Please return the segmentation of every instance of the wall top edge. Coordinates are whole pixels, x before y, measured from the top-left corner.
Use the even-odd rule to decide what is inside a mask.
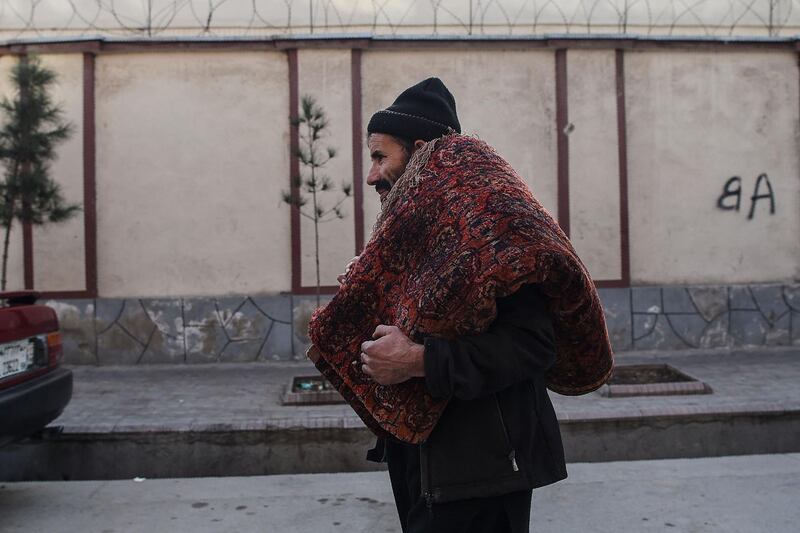
[[[194,46],[209,48],[217,46],[251,46],[280,49],[292,48],[337,46],[355,48],[383,47],[399,44],[439,46],[477,43],[512,44],[527,43],[534,46],[553,47],[568,45],[580,46],[581,44],[614,47],[635,47],[639,44],[667,45],[762,45],[800,48],[800,34],[792,36],[718,36],[561,33],[518,35],[384,35],[350,33],[346,34],[316,34],[279,35],[258,37],[248,36],[230,36],[122,37],[105,36],[45,37],[22,39],[0,40],[0,52],[13,53],[22,53],[31,49],[45,51],[50,48],[80,49],[84,51],[112,51],[117,48],[189,47]]]
[[[302,291],[293,291],[287,290],[249,293],[239,293],[164,295],[143,294],[135,295],[93,296],[75,292],[58,292],[40,291],[40,303],[49,300],[132,300],[155,301],[200,300],[248,299],[275,298],[287,299],[293,297],[297,299],[308,299],[316,297],[313,291],[306,291],[309,287],[304,287]],[[668,283],[660,284],[651,282],[641,283],[636,283],[623,287],[597,287],[601,291],[632,291],[667,289],[713,290],[723,289],[772,288],[782,288],[788,291],[800,291],[800,279],[787,279],[752,282],[686,283]],[[334,294],[322,292],[321,297],[326,300],[331,298]]]

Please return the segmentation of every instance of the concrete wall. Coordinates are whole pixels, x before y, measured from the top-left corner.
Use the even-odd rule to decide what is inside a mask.
[[[620,279],[622,275],[621,253],[619,140],[617,133],[617,100],[615,51],[611,50],[570,50],[567,54],[567,93],[569,122],[573,128],[569,136],[569,186],[571,242],[595,279]]]
[[[11,290],[25,286],[24,285],[23,240],[22,235],[22,227],[14,220],[9,237],[9,248],[7,264],[6,283],[7,289]],[[11,74],[11,70],[16,63],[15,59],[11,57],[0,57],[0,94],[6,95],[10,98],[14,95],[13,86],[9,78]],[[5,233],[5,228],[0,228],[4,239]]]
[[[83,180],[83,59],[79,54],[43,55],[42,62],[44,66],[58,72],[58,83],[54,88],[52,96],[55,101],[63,103],[64,118],[73,125],[73,135],[59,147],[57,159],[52,166],[52,175],[61,186],[64,199],[71,204],[82,204],[84,199]],[[50,290],[72,290],[85,288],[84,211],[61,224],[38,227],[33,229],[34,277],[34,286],[46,287]]]
[[[333,190],[320,193],[320,205],[328,210],[344,197],[341,187],[342,182],[353,184],[351,76],[350,71],[351,55],[349,50],[301,50],[298,54],[299,94],[313,96],[325,110],[329,120],[328,135],[322,139],[321,153],[329,146],[336,150],[336,156],[323,168],[323,175],[329,176],[335,186]],[[335,285],[337,276],[342,272],[344,267],[357,252],[355,248],[354,213],[354,200],[352,196],[342,203],[343,219],[326,216],[329,221],[319,224],[320,264],[320,281],[322,285]],[[302,286],[316,286],[316,279],[314,222],[306,217],[301,217]],[[307,213],[311,214],[311,209],[303,208]],[[284,214],[288,213],[288,207],[284,207]],[[305,171],[304,176],[310,175]]]
[[[287,65],[283,53],[238,53],[181,53],[116,55],[100,56],[97,61],[97,224],[99,293],[105,296],[141,295],[146,296],[221,294],[232,292],[263,292],[284,290],[290,281],[288,208],[280,206],[280,189],[286,185],[289,170]]]
[[[632,279],[638,284],[753,282],[800,278],[800,136],[797,55],[792,53],[760,52],[700,52],[653,51],[626,53],[626,88],[628,123]],[[716,205],[726,182],[733,177],[741,178],[741,201],[739,210],[722,210]],[[764,180],[756,192],[758,176],[765,174],[774,192],[775,208],[772,214],[769,199],[757,200],[751,219],[752,195],[769,191]],[[728,197],[723,205],[735,206],[735,197]]]
[[[630,283],[647,286],[752,283],[790,283],[800,277],[800,100],[796,52],[743,50],[720,47],[711,52],[682,48],[625,51],[624,83],[627,138],[618,138],[617,62],[614,49],[570,49],[566,53],[571,237],[596,282],[617,284],[623,275],[625,251],[630,251]],[[292,290],[290,210],[279,198],[289,185],[289,66],[285,51],[181,51],[176,47],[172,52],[102,53],[96,56],[97,273],[100,298],[184,298],[275,294]],[[362,124],[354,136],[362,141],[361,164],[369,166],[363,128],[373,111],[388,106],[404,88],[428,75],[439,75],[455,94],[463,130],[486,140],[509,160],[554,217],[559,215],[555,53],[552,49],[452,48],[401,48],[363,50],[361,66]],[[313,94],[330,115],[330,134],[322,141],[339,152],[326,170],[336,184],[353,181],[351,50],[304,48],[298,52],[298,95]],[[83,231],[84,214],[68,223],[33,231],[35,288],[47,291],[83,290],[85,275]],[[82,55],[44,53],[44,62],[60,75],[55,97],[76,127],[75,136],[61,147],[52,171],[69,201],[82,202]],[[345,218],[321,225],[321,284],[330,286],[355,252],[355,198],[343,202]],[[315,284],[313,226],[301,216],[299,280],[306,288]],[[380,203],[361,175],[364,237],[369,238]],[[12,233],[9,288],[24,285],[20,230]],[[620,175],[627,164],[630,248],[624,249]],[[14,58],[0,57],[0,89],[8,95],[7,73]],[[757,200],[749,217],[758,176],[758,193],[773,191],[774,214],[769,197]],[[741,187],[739,210],[733,193],[720,199],[727,182],[729,192]],[[342,196],[335,190],[322,200],[328,207]],[[627,142],[627,161],[619,161],[620,142]]]

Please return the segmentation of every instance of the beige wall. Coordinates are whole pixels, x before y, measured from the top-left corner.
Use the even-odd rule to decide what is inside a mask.
[[[626,81],[630,198],[631,267],[635,284],[742,282],[788,280],[800,278],[800,187],[797,54],[773,52],[704,52],[654,51],[626,53]],[[768,202],[761,201],[752,220],[747,218],[756,178],[763,172],[769,176],[777,202],[775,215],[769,215]],[[741,212],[719,210],[715,205],[726,181],[734,175],[743,179]]]
[[[448,51],[368,51],[363,54],[363,110],[364,129],[373,112],[389,106],[404,89],[430,76],[440,77],[455,96],[462,133],[480,136],[506,158],[531,188],[534,194],[552,214],[557,215],[557,191],[555,119],[555,78],[554,55],[551,51]],[[378,194],[364,180],[365,200],[365,235],[370,236],[379,208]],[[368,154],[365,149],[364,160],[365,170],[369,168]]]
[[[265,292],[286,289],[290,283],[290,251],[288,207],[280,203],[280,192],[288,182],[288,68],[284,53],[172,53],[99,56],[97,62],[97,204],[99,293],[103,296],[155,295],[160,296]]]
[[[569,50],[567,56],[568,121],[574,127],[569,135],[569,188],[571,241],[594,280],[621,279],[620,203],[616,89],[616,63],[614,50]]]
[[[24,288],[24,266],[22,229],[18,221],[15,220],[12,224],[12,229],[10,234],[8,255],[6,285],[6,290],[16,290]],[[15,96],[15,91],[10,80],[11,71],[13,67],[17,63],[17,59],[11,56],[4,56],[0,58],[0,95],[13,99]],[[5,236],[5,228],[0,226],[0,243],[2,243]],[[7,121],[5,114],[2,118],[3,122]],[[1,170],[5,173],[5,167]]]
[[[100,54],[96,60],[97,233],[99,293],[103,297],[216,295],[286,291],[291,289],[290,210],[279,198],[289,183],[288,61],[284,52],[261,51]],[[796,54],[789,52],[697,51],[625,51],[631,276],[633,284],[711,283],[785,281],[800,277],[800,102]],[[357,134],[363,135],[372,112],[388,106],[403,89],[432,74],[442,78],[455,95],[464,132],[481,136],[509,160],[548,209],[557,216],[557,157],[555,127],[555,53],[551,50],[364,50],[362,57],[362,125]],[[614,50],[570,50],[567,55],[570,167],[570,204],[572,241],[596,281],[618,279],[621,274],[619,177]],[[350,50],[303,49],[298,52],[299,93],[316,96],[330,117],[330,136],[323,140],[339,152],[326,171],[337,185],[352,178]],[[83,214],[73,222],[34,231],[36,288],[46,290],[84,289]],[[54,98],[64,104],[67,118],[77,126],[73,139],[62,145],[52,172],[70,202],[82,202],[81,55],[44,55],[45,63],[60,74]],[[353,199],[344,202],[345,219],[321,225],[322,283],[330,286],[355,251]],[[302,285],[314,286],[314,240],[311,222],[301,217]],[[776,199],[776,215],[769,215],[768,201],[760,201],[752,221],[747,217],[757,175],[768,174]],[[726,179],[742,177],[741,211],[721,211],[716,204]],[[9,288],[23,286],[21,230],[12,234]],[[378,197],[362,176],[365,238],[369,239],[379,208]],[[14,58],[0,57],[0,90],[9,94],[7,75]],[[338,190],[323,201],[327,206],[340,197]],[[364,142],[364,171],[370,166]]]
[[[73,135],[58,147],[58,158],[51,167],[51,175],[61,186],[63,195],[67,203],[83,205],[83,57],[79,54],[65,55],[48,55],[42,57],[43,66],[51,69],[59,76],[52,92],[53,100],[60,103],[64,113],[64,119],[73,125]],[[62,223],[35,227],[33,231],[34,277],[34,286],[55,290],[73,291],[85,289],[84,213],[82,209],[76,216]]]
[[[323,192],[319,197],[320,206],[328,210],[344,197],[340,186],[343,181],[353,184],[352,146],[351,79],[351,50],[300,50],[298,56],[299,94],[314,96],[324,109],[329,120],[329,135],[321,140],[322,154],[328,146],[336,148],[336,155],[323,170],[323,174],[329,176],[335,186],[334,190]],[[320,262],[320,277],[322,285],[337,285],[336,278],[355,254],[354,198],[350,196],[342,205],[344,219],[324,217],[330,221],[319,224]],[[301,229],[302,257],[301,280],[303,286],[316,286],[314,228],[313,220],[301,216]],[[310,203],[303,211],[311,213]],[[310,201],[312,195],[306,194]]]

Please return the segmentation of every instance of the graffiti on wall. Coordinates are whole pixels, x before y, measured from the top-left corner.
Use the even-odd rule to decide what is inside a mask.
[[[747,219],[752,220],[755,215],[758,202],[769,200],[769,211],[770,215],[775,215],[776,203],[774,192],[772,186],[766,173],[762,173],[757,177],[750,200],[749,209]],[[742,178],[738,176],[733,176],[727,180],[723,186],[723,191],[716,202],[719,209],[740,211],[742,200]]]

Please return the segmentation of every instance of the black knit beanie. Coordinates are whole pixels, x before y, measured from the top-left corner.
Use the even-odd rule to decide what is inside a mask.
[[[460,134],[461,130],[456,111],[455,99],[440,79],[431,77],[403,91],[389,108],[376,112],[370,119],[367,129],[368,133],[385,133],[413,141],[419,139],[426,141],[442,136],[451,129]]]

